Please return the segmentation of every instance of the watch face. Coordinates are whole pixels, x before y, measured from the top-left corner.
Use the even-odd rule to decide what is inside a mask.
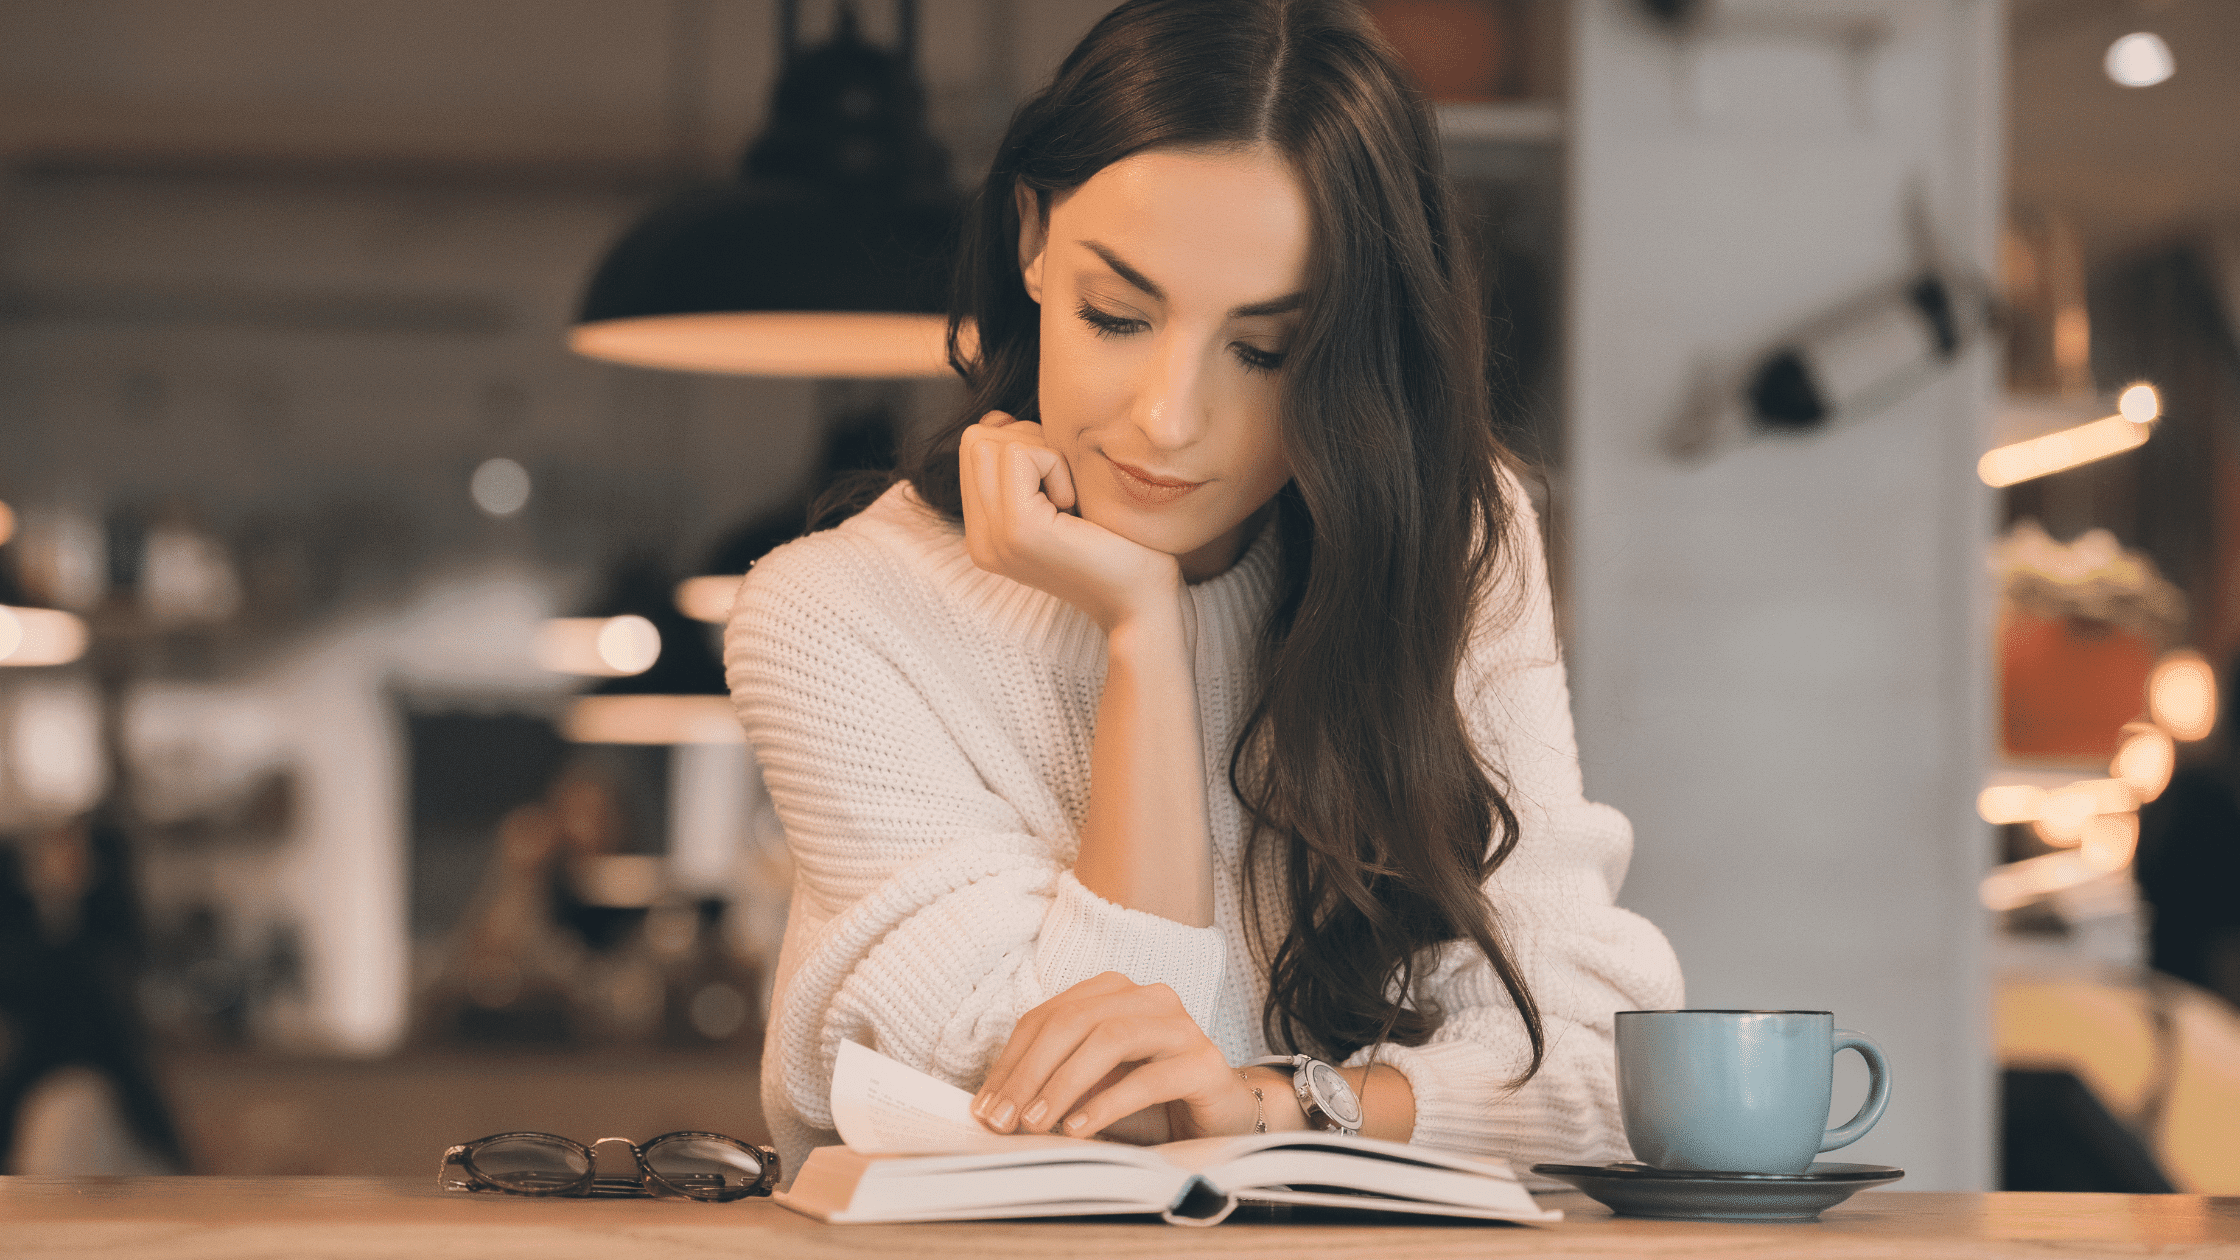
[[[1335,1122],[1348,1129],[1359,1130],[1363,1118],[1357,1096],[1339,1072],[1329,1064],[1314,1061],[1306,1069],[1308,1087],[1318,1106]]]

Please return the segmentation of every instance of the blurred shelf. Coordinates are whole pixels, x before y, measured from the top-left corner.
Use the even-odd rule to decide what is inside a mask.
[[[704,1128],[759,1142],[768,1139],[759,1101],[759,1055],[752,1049],[673,1050],[662,1048],[531,1049],[497,1047],[411,1051],[371,1061],[199,1052],[168,1055],[162,1076],[200,1173],[232,1175],[418,1175],[432,1173],[445,1145],[518,1128],[555,1132],[587,1142],[611,1134],[641,1140],[664,1131]]]

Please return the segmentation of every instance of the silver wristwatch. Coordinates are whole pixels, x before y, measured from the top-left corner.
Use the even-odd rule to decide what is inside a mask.
[[[1245,1065],[1289,1068],[1292,1072],[1292,1086],[1310,1127],[1347,1136],[1357,1136],[1364,1117],[1359,1098],[1344,1077],[1331,1065],[1306,1054],[1266,1056]]]

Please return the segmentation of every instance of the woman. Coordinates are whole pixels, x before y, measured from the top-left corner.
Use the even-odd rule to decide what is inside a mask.
[[[726,638],[731,686],[796,857],[798,875],[764,1064],[765,1108],[789,1165],[831,1135],[827,1091],[838,1042],[851,1038],[969,1089],[988,1128],[1151,1139],[1315,1126],[1520,1158],[1621,1158],[1611,1059],[1612,1012],[1680,1002],[1679,969],[1658,931],[1612,903],[1631,848],[1624,818],[1584,800],[1535,523],[1491,436],[1477,301],[1427,110],[1359,11],[1335,0],[1132,0],[1101,21],[1009,128],[966,230],[951,351],[972,403],[877,503],[840,526],[773,552],[746,580]]]

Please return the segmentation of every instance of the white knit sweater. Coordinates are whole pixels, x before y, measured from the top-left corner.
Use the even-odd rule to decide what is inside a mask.
[[[762,1069],[764,1108],[790,1175],[812,1146],[834,1142],[827,1094],[838,1043],[851,1038],[964,1088],[976,1088],[1022,1012],[1105,970],[1169,986],[1232,1064],[1268,1053],[1259,1018],[1266,987],[1240,913],[1243,816],[1225,775],[1229,752],[1250,701],[1255,642],[1275,594],[1276,542],[1267,530],[1229,572],[1187,589],[1196,613],[1195,673],[1216,873],[1214,926],[1194,928],[1102,900],[1070,873],[1089,799],[1091,748],[1105,665],[1104,635],[1070,604],[974,566],[959,528],[898,485],[854,519],[771,552],[745,580],[725,636],[728,682],[784,827],[797,870]],[[1521,1090],[1506,1088],[1530,1054],[1522,1024],[1482,954],[1457,946],[1439,950],[1420,988],[1447,1016],[1429,1044],[1377,1052],[1406,1076],[1415,1092],[1414,1142],[1529,1161],[1625,1158],[1612,1070],[1613,1012],[1681,1004],[1679,965],[1657,928],[1613,904],[1631,853],[1631,827],[1620,813],[1585,800],[1536,525],[1522,508],[1507,581],[1489,598],[1458,686],[1473,736],[1505,773],[1522,838],[1486,888],[1545,1021],[1545,1065]]]

